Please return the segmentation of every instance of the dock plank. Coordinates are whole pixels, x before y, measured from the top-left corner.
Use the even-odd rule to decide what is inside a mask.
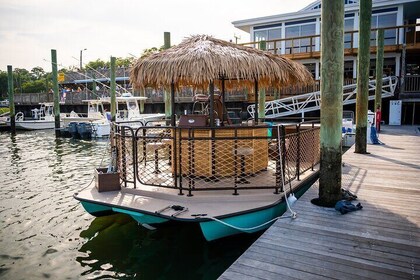
[[[342,180],[342,187],[356,194],[358,198],[355,203],[361,202],[363,210],[342,215],[332,208],[317,207],[311,204],[310,200],[318,196],[318,183],[314,184],[292,207],[298,214],[296,219],[278,219],[219,279],[391,279],[420,279],[420,217],[418,209],[420,198],[420,135],[416,127],[410,126],[393,127],[385,125],[379,139],[386,145],[368,145],[368,155],[355,154],[353,147],[343,155]]]

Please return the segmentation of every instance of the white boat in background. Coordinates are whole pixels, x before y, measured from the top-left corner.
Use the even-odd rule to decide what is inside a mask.
[[[55,129],[55,120],[53,107],[53,103],[40,103],[41,105],[39,109],[37,108],[31,110],[32,119],[25,119],[23,112],[18,112],[15,116],[15,121],[16,129],[32,130]],[[7,124],[10,125],[10,119]]]
[[[61,117],[65,128],[66,126],[73,137],[90,138],[95,138],[106,137],[110,135],[111,127],[110,123],[111,119],[111,114],[104,109],[104,104],[110,105],[110,98],[101,98],[103,99],[89,100],[82,100],[88,103],[88,111],[87,116],[73,112],[68,116]],[[164,119],[165,115],[161,113],[145,114],[140,113],[138,101],[148,99],[145,97],[138,97],[132,96],[129,92],[120,97],[116,97],[117,104],[122,106],[117,106],[116,119],[116,123],[131,123],[130,126],[141,126],[151,121],[159,121]]]
[[[147,122],[164,120],[166,114],[160,113],[154,113],[148,114],[140,113],[140,110],[138,102],[139,101],[148,99],[145,97],[132,96],[130,93],[125,93],[121,96],[116,98],[117,104],[123,104],[126,106],[122,106],[121,105],[122,109],[118,108],[121,106],[117,106],[116,123],[140,122],[146,124]]]

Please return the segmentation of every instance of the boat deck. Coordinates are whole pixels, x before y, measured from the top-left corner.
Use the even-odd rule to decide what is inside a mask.
[[[283,193],[274,194],[274,189],[259,189],[239,190],[239,195],[233,195],[233,190],[194,191],[193,196],[189,197],[184,189],[184,195],[179,195],[179,190],[175,189],[144,185],[137,181],[137,188],[122,188],[121,191],[98,192],[93,183],[87,188],[78,193],[76,197],[82,200],[95,202],[104,205],[148,213],[154,213],[167,207],[173,205],[179,205],[188,208],[188,211],[182,213],[176,216],[176,220],[192,220],[196,221],[201,217],[219,217],[228,216],[235,213],[245,212],[251,209],[256,209],[266,207],[280,202],[284,197]],[[287,192],[290,188],[294,190],[301,187],[311,180],[317,175],[318,164],[313,171],[309,170],[301,175],[300,181],[294,180],[286,188]],[[267,177],[268,171],[249,178],[252,186],[253,181],[260,181]],[[171,219],[174,211],[170,210],[161,213],[161,215]],[[211,184],[216,188],[224,185],[224,180],[217,181]],[[195,185],[196,190],[200,189],[200,180]],[[209,186],[208,181],[202,185]],[[157,181],[161,174],[156,175]]]
[[[342,215],[332,208],[325,208],[312,205],[310,200],[318,196],[318,185],[314,184],[292,207],[298,216],[295,220],[287,219],[278,219],[219,279],[395,279],[420,279],[420,217],[418,209],[420,197],[420,132],[417,127],[409,126],[396,127],[384,126],[379,138],[386,145],[368,145],[368,155],[354,154],[354,146],[343,155],[342,186],[359,196],[357,201],[363,205],[363,210]]]

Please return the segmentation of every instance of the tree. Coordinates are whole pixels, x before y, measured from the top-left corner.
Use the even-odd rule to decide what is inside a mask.
[[[0,95],[1,99],[7,99],[8,93],[8,79],[7,72],[5,71],[1,71],[0,69]]]

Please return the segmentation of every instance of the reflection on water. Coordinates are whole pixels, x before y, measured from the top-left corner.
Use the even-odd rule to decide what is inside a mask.
[[[78,202],[73,198],[73,194],[85,187],[92,180],[93,168],[99,165],[101,161],[108,162],[107,151],[108,145],[107,141],[82,141],[67,139],[56,139],[53,132],[40,131],[36,132],[20,132],[15,136],[5,133],[0,133],[0,153],[2,161],[0,165],[0,279],[97,279],[101,278],[136,279],[216,279],[259,235],[245,235],[231,237],[209,243],[205,241],[198,227],[173,224],[164,225],[152,232],[140,226],[128,216],[118,214],[106,217],[95,218],[85,212]]]

